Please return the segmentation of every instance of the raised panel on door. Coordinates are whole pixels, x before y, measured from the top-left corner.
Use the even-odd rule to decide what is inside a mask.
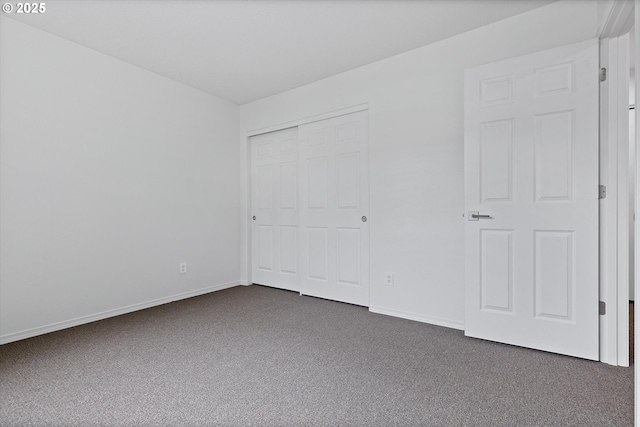
[[[482,123],[480,127],[480,195],[482,202],[507,202],[512,201],[513,183],[513,121],[509,119],[494,122]]]
[[[336,228],[337,240],[337,264],[336,279],[339,284],[346,285],[360,286],[360,252],[361,254],[360,242],[361,230],[358,228],[341,228]]]
[[[573,148],[574,142],[573,131],[575,110],[535,115],[535,122],[535,192],[536,201],[557,201],[561,200],[568,201],[572,199],[573,187]]]
[[[593,40],[481,66],[465,72],[465,335],[595,360],[599,358],[598,337],[598,89],[598,43]]]
[[[534,314],[536,319],[574,321],[573,308],[575,297],[575,252],[573,236],[574,232],[554,231],[535,231],[534,283],[535,300],[534,305]]]
[[[261,211],[264,210],[270,211],[272,209],[273,197],[273,166],[270,164],[257,166],[257,172],[256,176],[257,184],[255,188],[257,199],[256,208]]]
[[[336,189],[337,193],[336,198],[336,207],[339,209],[358,209],[359,205],[359,195],[360,175],[359,171],[360,159],[360,153],[348,153],[336,156]]]
[[[306,178],[306,186],[304,189],[307,195],[306,199],[307,203],[306,205],[308,209],[313,209],[315,210],[328,208],[328,161],[327,157],[314,157],[306,160],[307,171]]]
[[[252,226],[252,283],[299,291],[298,220],[298,148],[297,128],[293,128],[251,137],[251,204]]]
[[[329,280],[328,262],[329,256],[328,252],[329,248],[328,241],[328,235],[329,231],[327,227],[307,227],[306,231],[307,241],[307,248],[308,272],[306,279],[315,281],[316,283],[319,281],[325,283]]]
[[[279,175],[280,209],[287,210],[297,210],[297,162],[288,162],[279,164]]]
[[[482,230],[480,234],[481,245],[479,254],[480,262],[480,290],[481,294],[480,301],[480,310],[497,310],[504,313],[513,313],[514,308],[513,299],[513,275],[514,271],[513,264],[513,230]]]
[[[508,104],[513,102],[513,75],[508,75],[489,78],[483,78],[480,82],[480,104],[482,108],[497,106],[503,104]]]
[[[363,111],[303,125],[299,128],[300,172],[300,245],[303,256],[300,263],[301,293],[314,296],[366,306],[369,304],[369,228],[368,139],[367,111]]]
[[[297,226],[284,226],[282,225],[279,227],[280,231],[280,273],[293,275],[297,277],[298,271],[298,252],[297,254],[298,247],[297,242],[298,238],[297,233],[298,231]]]
[[[258,271],[273,272],[273,253],[274,249],[273,226],[269,225],[257,225],[257,232],[255,237],[257,241],[258,253],[257,260],[257,267]]]

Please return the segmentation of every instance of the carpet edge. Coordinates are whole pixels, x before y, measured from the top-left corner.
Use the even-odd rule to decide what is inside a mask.
[[[234,281],[190,291],[127,306],[71,319],[4,335],[0,335],[0,345],[2,345],[21,340],[81,325],[140,310],[197,296],[234,287],[240,285],[240,281]]]

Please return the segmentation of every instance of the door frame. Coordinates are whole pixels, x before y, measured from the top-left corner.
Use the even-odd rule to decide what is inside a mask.
[[[629,298],[629,196],[628,174],[629,170],[629,114],[628,110],[629,88],[629,36],[626,30],[626,34],[600,39],[601,66],[607,69],[607,78],[600,86],[600,108],[601,112],[600,127],[600,184],[606,186],[606,197],[600,200],[600,300],[606,303],[606,314],[600,316],[600,360],[605,363],[622,366],[629,366],[629,350],[628,346],[629,328],[628,304]]]
[[[637,107],[635,110],[635,119],[636,129],[635,133],[636,153],[636,180],[635,184],[636,188],[635,213],[640,212],[640,199],[637,195],[637,189],[640,188],[640,174],[639,170],[640,162],[640,150],[638,150],[638,142],[640,139],[640,114]],[[635,26],[635,68],[637,77],[640,68],[640,56],[638,52],[640,45],[640,13],[640,0],[635,0],[634,20]],[[634,390],[635,425],[640,425],[640,394],[638,388],[640,381],[640,370],[637,363],[635,363]],[[640,294],[640,286],[638,278],[638,273],[640,265],[640,258],[638,236],[638,228],[636,225],[634,234],[635,244],[635,251],[634,270],[635,274],[634,281],[634,298]],[[634,331],[640,331],[640,319],[638,315],[640,311],[634,304]],[[634,354],[639,355],[640,346],[639,345],[640,341],[636,332],[634,344]],[[635,83],[635,94],[636,106],[640,97],[640,85]]]
[[[369,110],[369,103],[356,104],[358,105],[349,106],[319,114],[311,116],[304,117],[291,121],[272,125],[247,131],[244,138],[245,149],[243,155],[246,169],[244,174],[246,193],[246,197],[244,201],[246,204],[246,218],[242,221],[241,225],[246,231],[246,252],[241,252],[241,273],[241,277],[246,280],[241,280],[241,284],[246,286],[253,284],[252,273],[252,256],[251,252],[252,244],[252,213],[251,172],[251,137],[258,135],[303,125],[309,123],[344,115],[361,111]]]
[[[635,59],[634,63],[637,76],[640,68],[640,56],[637,49],[640,45],[640,0],[614,0],[605,4],[598,30],[598,39],[610,43],[612,39],[620,37],[627,31],[629,26],[635,24]],[[617,320],[615,327],[616,333],[608,335],[603,343],[601,339],[601,354],[611,356],[611,347],[618,344],[613,342],[622,339],[628,340],[628,336],[622,336],[624,327],[620,327],[620,316],[616,316]],[[626,114],[628,119],[628,106],[622,112],[621,101],[613,106],[614,111],[600,117],[601,127],[618,127],[621,114]],[[640,391],[637,386],[640,382],[640,371],[638,363],[634,363],[634,425],[640,425]],[[640,286],[638,279],[638,269],[640,265],[640,259],[638,239],[638,227],[636,227],[634,235],[635,243],[635,258],[633,262],[635,268],[634,295],[640,295]],[[616,60],[600,66],[609,68],[609,75],[614,75],[618,78],[629,79],[628,71],[620,69],[620,62]],[[605,283],[608,294],[629,295],[628,283],[621,288],[619,279],[616,284]],[[636,107],[635,112],[636,131],[635,136],[636,148],[640,139],[640,115]],[[634,331],[640,331],[639,309],[635,306],[634,321]],[[640,341],[636,332],[634,343],[634,352],[637,359],[640,349]],[[619,147],[618,140],[614,141],[608,140],[606,149],[613,150]],[[635,162],[637,171],[640,166],[640,150],[637,149]],[[640,85],[636,84],[635,89],[636,105],[640,95]],[[635,206],[636,212],[640,211],[640,198],[636,197]],[[636,190],[640,187],[640,174],[636,174]],[[617,202],[613,208],[618,209],[619,205]],[[619,260],[620,252],[615,259]],[[601,266],[602,268],[603,257],[601,257]],[[616,170],[616,176],[620,172]]]
[[[600,166],[600,184],[607,187],[607,198],[600,200],[600,300],[606,302],[606,314],[600,317],[600,358],[602,362],[614,365],[629,366],[629,351],[628,347],[629,327],[628,309],[629,291],[629,251],[628,247],[629,225],[628,171],[629,153],[629,114],[628,109],[630,60],[629,55],[629,30],[634,22],[634,2],[630,0],[615,0],[607,4],[599,30],[601,67],[607,68],[606,81],[602,82],[600,90],[600,103],[601,107],[600,130],[601,157]]]

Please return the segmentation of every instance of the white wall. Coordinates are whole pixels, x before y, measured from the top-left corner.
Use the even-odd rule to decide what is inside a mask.
[[[141,307],[239,283],[239,247],[238,106],[4,17],[0,19],[0,343]],[[188,262],[188,274],[178,275],[178,267],[180,261]]]
[[[370,303],[373,310],[437,324],[462,328],[464,323],[463,120],[463,70],[478,65],[596,37],[598,14],[596,2],[565,0],[488,26],[265,99],[240,107],[243,188],[242,225],[242,281],[249,281],[247,249],[247,146],[245,137],[247,132],[367,102],[370,110],[371,245],[371,286]],[[395,287],[388,287],[383,284],[383,272],[394,272]]]

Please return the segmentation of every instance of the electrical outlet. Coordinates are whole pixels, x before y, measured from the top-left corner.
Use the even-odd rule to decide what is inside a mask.
[[[185,262],[181,262],[179,265],[179,273],[182,274],[186,274],[187,272],[187,263]]]
[[[385,285],[388,286],[393,286],[394,284],[394,274],[392,273],[385,273]]]

